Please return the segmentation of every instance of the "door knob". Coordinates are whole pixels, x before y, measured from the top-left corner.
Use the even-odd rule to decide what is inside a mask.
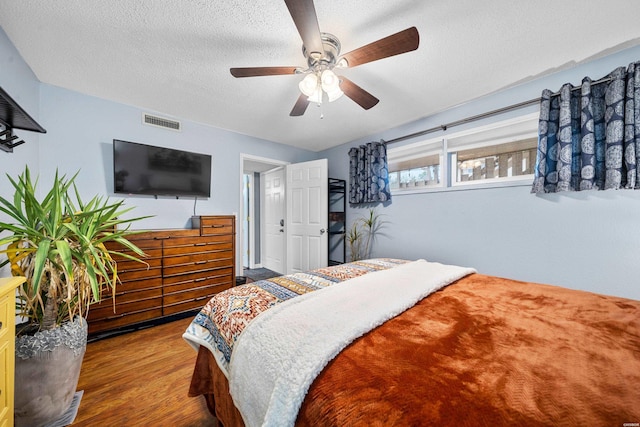
[[[324,228],[320,230],[320,233],[321,235],[325,233],[326,231]]]

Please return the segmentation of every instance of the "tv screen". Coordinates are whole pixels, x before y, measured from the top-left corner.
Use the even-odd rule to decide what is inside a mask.
[[[211,155],[202,154],[113,139],[114,193],[138,194],[149,195],[210,197],[211,177]]]

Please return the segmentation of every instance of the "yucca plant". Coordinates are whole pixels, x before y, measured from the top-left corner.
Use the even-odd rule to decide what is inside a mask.
[[[83,202],[74,182],[78,173],[69,179],[56,173],[51,188],[42,200],[38,200],[36,192],[37,180],[33,183],[28,166],[18,179],[7,176],[15,191],[12,202],[0,196],[0,211],[10,218],[13,222],[0,222],[0,253],[8,257],[0,263],[0,267],[10,264],[12,274],[26,277],[26,281],[21,288],[18,297],[18,314],[28,319],[25,333],[32,333],[38,330],[51,330],[78,316],[85,317],[91,303],[100,301],[104,289],[115,287],[118,280],[118,272],[114,255],[142,262],[143,252],[125,237],[133,233],[129,231],[130,223],[143,218],[119,219],[133,208],[122,208],[123,201],[112,203],[107,199],[96,196],[87,202]],[[116,242],[131,250],[134,255],[109,250],[104,244],[111,241]]]
[[[382,214],[378,214],[374,208],[369,208],[367,216],[361,216],[355,220],[346,235],[347,242],[349,243],[351,254],[351,261],[355,261],[370,258],[373,244],[377,236],[384,235],[381,231],[388,222],[381,218]]]
[[[365,258],[370,258],[373,244],[378,235],[384,235],[380,232],[388,222],[381,218],[382,214],[378,214],[374,208],[370,208],[368,212],[368,216],[364,216],[358,219],[360,222],[364,230],[363,232],[366,237],[366,241],[364,251]]]
[[[346,236],[347,241],[349,244],[351,261],[358,261],[362,259],[361,249],[362,247],[362,234],[360,230],[358,221],[353,223],[351,228],[347,231]]]

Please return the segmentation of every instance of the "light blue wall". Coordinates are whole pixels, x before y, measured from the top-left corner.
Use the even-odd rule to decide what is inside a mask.
[[[0,86],[32,117],[40,123],[39,110],[39,97],[40,83],[30,68],[24,61],[2,29],[0,28],[0,75]],[[13,194],[11,185],[6,179],[6,175],[15,176],[22,172],[27,164],[32,170],[37,171],[39,166],[39,161],[38,151],[40,134],[22,130],[15,130],[14,134],[26,142],[15,148],[13,153],[6,153],[0,150],[0,197],[8,198]],[[0,269],[0,277],[10,276],[9,268],[6,266]],[[0,218],[6,220],[4,214],[0,211]]]
[[[315,153],[184,120],[181,133],[142,124],[142,112],[162,114],[81,94],[42,83],[41,90],[41,117],[49,132],[41,138],[41,157],[40,174],[44,180],[54,175],[56,168],[69,175],[81,170],[77,181],[82,195],[106,194],[117,200],[123,196],[113,194],[112,140],[118,139],[208,154],[212,154],[212,177],[211,198],[199,199],[196,204],[196,215],[233,214],[239,211],[241,195],[240,153],[284,161],[295,162],[315,159]],[[135,207],[130,216],[156,215],[152,218],[135,224],[135,228],[189,228],[194,206],[194,198],[185,198],[141,196],[125,196],[125,205]]]
[[[32,117],[41,124],[39,109],[40,102],[39,97],[40,83],[30,68],[24,61],[4,32],[0,27],[0,77],[0,86]],[[38,160],[39,133],[16,129],[13,133],[26,142],[15,148],[13,153],[8,154],[0,150],[0,196],[6,197],[11,194],[9,186],[5,178],[5,173],[14,176],[24,170],[26,163],[32,169],[37,171],[39,165]]]
[[[374,249],[373,256],[387,256],[413,259],[417,258],[475,267],[480,273],[557,285],[640,300],[640,191],[630,190],[531,195],[529,186],[517,187],[431,193],[396,196],[388,206],[377,208],[389,223],[386,228],[387,237],[382,237]],[[329,159],[329,173],[331,177],[348,179],[348,149],[353,146],[382,138],[387,140],[538,97],[544,87],[557,91],[564,82],[579,84],[584,76],[600,78],[615,68],[640,60],[640,46],[530,82],[418,121],[320,153]],[[531,108],[474,123],[473,127],[538,109]],[[351,205],[348,209],[349,222],[365,212],[365,208],[355,208]],[[447,132],[458,132],[464,127],[455,127]],[[397,144],[415,143],[419,138]],[[422,138],[431,138],[439,134],[432,134]]]

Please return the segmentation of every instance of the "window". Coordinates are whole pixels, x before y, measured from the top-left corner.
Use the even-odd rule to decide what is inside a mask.
[[[497,179],[533,174],[536,160],[537,148],[537,138],[529,138],[513,142],[485,147],[458,151],[455,155],[456,161],[455,166],[455,183],[484,180]]]
[[[519,182],[531,182],[536,162],[538,113],[520,117],[441,136],[433,139],[398,147],[388,148],[388,158],[391,189],[397,194],[411,192],[483,185],[495,186],[508,185]]]
[[[388,153],[389,180],[391,189],[407,189],[425,187],[440,187],[442,182],[441,175],[442,140],[435,140],[431,142],[423,142],[393,149],[393,157]]]

